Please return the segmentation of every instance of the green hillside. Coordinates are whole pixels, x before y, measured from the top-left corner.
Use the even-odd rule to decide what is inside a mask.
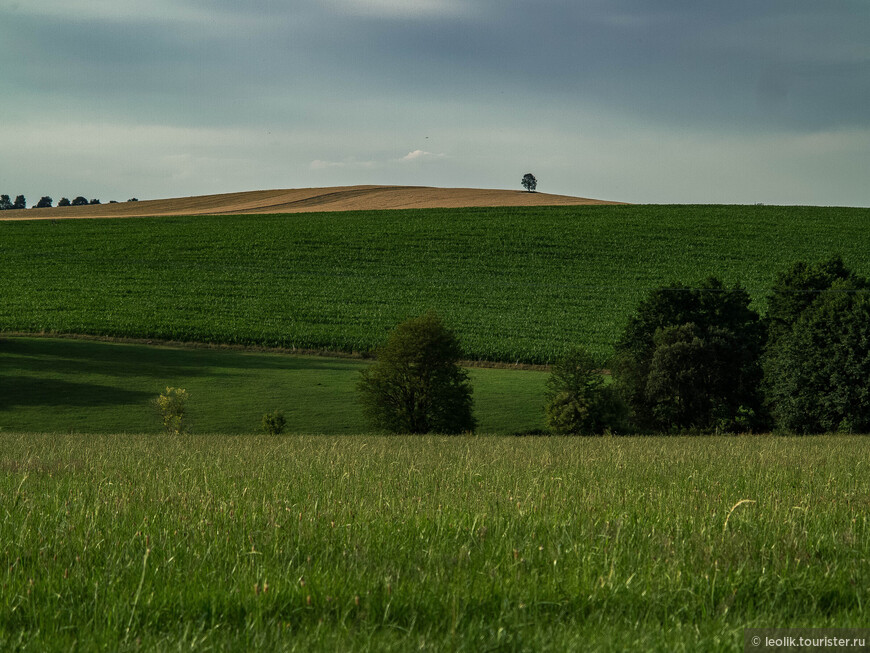
[[[78,333],[352,351],[371,350],[400,321],[432,308],[460,333],[469,358],[509,361],[547,362],[575,342],[607,355],[637,301],[651,288],[670,281],[696,282],[711,274],[745,285],[760,303],[778,270],[798,259],[817,260],[838,252],[857,273],[870,274],[870,209],[793,207],[678,205],[415,210],[250,216],[227,216],[12,222],[0,223],[0,331]]]

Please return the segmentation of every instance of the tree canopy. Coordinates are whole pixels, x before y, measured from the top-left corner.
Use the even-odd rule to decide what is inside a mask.
[[[446,328],[438,316],[430,312],[398,325],[378,353],[376,363],[362,373],[358,386],[364,411],[375,427],[398,433],[459,433],[473,430],[476,424],[472,412],[472,392],[467,373],[458,365],[461,353],[459,341],[453,332]]]

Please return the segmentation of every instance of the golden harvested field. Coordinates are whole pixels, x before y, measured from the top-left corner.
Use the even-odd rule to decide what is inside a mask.
[[[0,220],[60,219],[65,218],[109,218],[142,216],[295,213],[299,212],[439,208],[519,206],[586,205],[619,204],[615,202],[517,190],[475,189],[398,186],[361,186],[298,189],[266,190],[109,204],[4,211]]]

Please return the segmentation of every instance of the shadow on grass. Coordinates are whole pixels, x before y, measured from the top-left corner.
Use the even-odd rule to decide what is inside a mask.
[[[358,362],[315,357],[281,356],[270,353],[246,352],[216,349],[196,349],[174,348],[140,344],[112,343],[101,341],[28,338],[11,338],[0,341],[0,357],[7,367],[41,373],[85,375],[96,374],[120,377],[151,377],[159,379],[182,376],[187,377],[220,375],[220,369],[233,370],[269,369],[286,370],[316,370],[345,369],[349,366],[358,366]]]
[[[140,403],[152,398],[155,394],[132,390],[127,390],[105,385],[28,377],[15,377],[3,376],[2,381],[4,388],[1,409],[25,406],[95,406],[126,405]]]

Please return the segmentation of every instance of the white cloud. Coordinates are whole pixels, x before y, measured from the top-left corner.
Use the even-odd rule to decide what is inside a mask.
[[[328,0],[330,4],[343,13],[367,16],[373,16],[403,18],[411,18],[441,16],[453,16],[465,14],[469,9],[468,2],[460,0]]]
[[[430,152],[418,149],[410,152],[400,160],[404,162],[412,162],[445,158],[446,154],[434,154]]]

